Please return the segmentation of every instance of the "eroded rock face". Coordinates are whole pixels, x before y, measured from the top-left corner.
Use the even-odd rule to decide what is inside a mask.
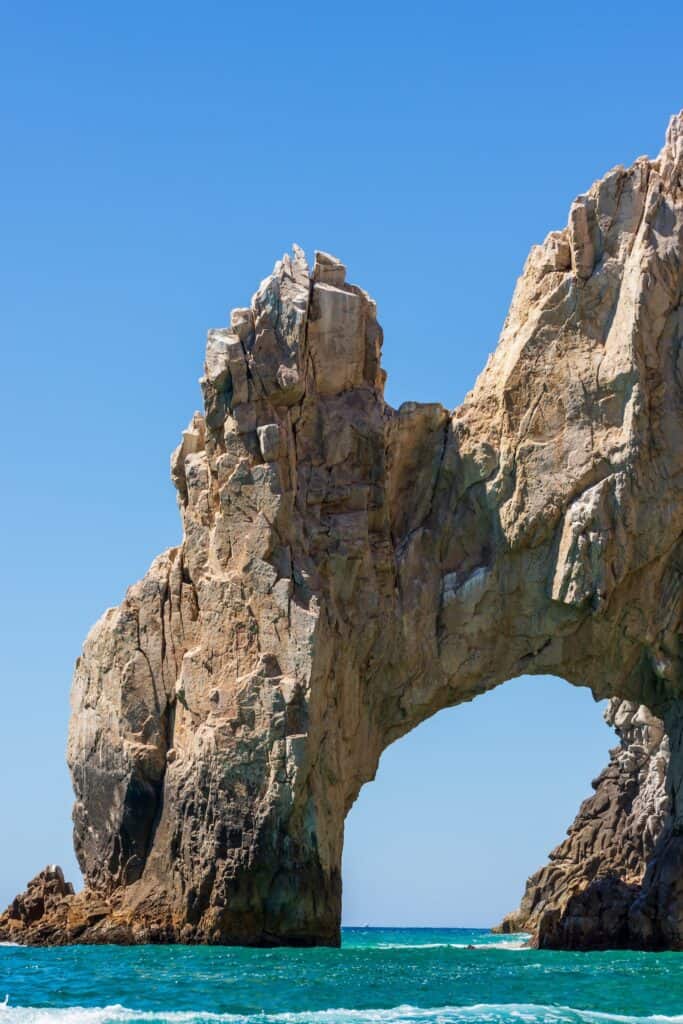
[[[159,557],[144,578],[92,629],[76,668],[68,756],[76,793],[75,842],[87,884],[79,899],[78,934],[63,925],[48,936],[25,929],[24,941],[163,941],[330,944],[339,942],[343,819],[388,744],[443,707],[457,704],[522,673],[551,673],[592,688],[595,696],[627,701],[662,719],[670,750],[665,797],[656,792],[668,824],[651,848],[627,826],[618,854],[640,899],[642,925],[628,933],[635,945],[683,947],[683,871],[680,864],[682,741],[681,595],[683,426],[682,306],[683,114],[672,121],[661,156],[612,171],[572,206],[568,225],[531,251],[498,346],[469,396],[452,414],[438,405],[385,405],[380,355],[382,336],[371,297],[347,282],[343,265],[320,253],[311,272],[300,249],[280,261],[246,308],[233,311],[230,327],[209,332],[203,383],[204,413],[195,415],[171,463],[184,527],[183,544]],[[658,812],[649,805],[649,769],[631,749],[641,724],[620,727],[628,750],[613,760],[606,804],[592,806],[603,827],[637,804],[654,829]],[[578,835],[561,868],[567,886],[584,889],[586,860],[613,856],[613,846],[585,845]],[[547,931],[538,924],[541,942],[562,943],[570,901],[564,900]],[[609,944],[620,927],[599,913],[587,944]],[[81,926],[90,900],[101,916]],[[631,867],[638,858],[648,861],[645,876]],[[627,810],[621,791],[637,789]]]
[[[29,883],[26,891],[15,898],[6,913],[9,928],[13,928],[19,933],[35,927],[47,917],[49,917],[65,898],[74,895],[73,886],[65,881],[62,869],[55,865],[47,867]]]
[[[595,791],[582,805],[563,842],[550,854],[549,863],[528,880],[520,908],[503,921],[500,930],[506,932],[529,931],[540,946],[564,948],[591,948],[641,945],[648,928],[643,915],[643,881],[649,865],[656,859],[658,846],[667,840],[671,827],[671,797],[666,784],[669,767],[669,740],[662,721],[654,717],[647,708],[614,698],[610,701],[604,718],[615,728],[621,744],[611,752],[609,764],[592,784]]]

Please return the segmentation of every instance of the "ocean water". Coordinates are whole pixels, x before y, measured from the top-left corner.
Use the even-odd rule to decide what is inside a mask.
[[[444,929],[344,929],[342,949],[266,950],[220,947],[78,947],[36,950],[6,946],[0,948],[0,1024],[126,1024],[137,1021],[164,1024],[427,1024],[610,1024],[636,1024],[640,1022],[683,1024],[683,953],[650,954],[629,952],[563,953],[525,949],[522,936],[496,936],[482,930]]]

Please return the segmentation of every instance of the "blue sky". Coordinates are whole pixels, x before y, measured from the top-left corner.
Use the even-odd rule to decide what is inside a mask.
[[[48,861],[59,861],[73,874],[69,820],[71,796],[64,755],[71,668],[87,629],[142,574],[156,553],[180,539],[167,458],[198,402],[205,329],[225,323],[230,307],[243,304],[290,243],[333,251],[377,300],[384,329],[389,401],[432,400],[457,405],[493,348],[529,246],[565,223],[571,199],[611,166],[660,149],[668,117],[683,106],[683,84],[675,43],[682,38],[683,9],[665,0],[646,15],[636,3],[506,4],[420,3],[270,4],[178,3],[57,4],[26,1],[0,5],[0,104],[3,142],[0,166],[0,247],[4,493],[0,508],[3,562],[0,745],[0,904]],[[483,924],[515,905],[523,880],[557,841],[604,759],[610,737],[589,694],[550,679],[511,683],[467,706],[443,713],[385,753],[376,783],[366,788],[350,817],[345,865],[345,919],[370,923]]]

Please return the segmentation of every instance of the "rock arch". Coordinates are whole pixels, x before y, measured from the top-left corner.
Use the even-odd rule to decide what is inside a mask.
[[[339,941],[343,819],[388,744],[442,707],[460,703],[519,674],[546,673],[589,686],[635,726],[622,730],[629,766],[643,729],[660,730],[668,782],[656,792],[661,821],[638,773],[635,782],[657,837],[630,857],[627,908],[610,934],[609,914],[576,929],[582,896],[598,878],[623,877],[623,830],[606,820],[604,801],[593,808],[598,874],[587,878],[579,850],[577,871],[545,885],[543,913],[529,899],[521,908],[541,944],[683,947],[683,806],[678,796],[681,777],[681,601],[683,417],[682,295],[683,115],[678,115],[659,158],[616,168],[572,204],[568,226],[531,251],[497,347],[472,391],[452,414],[437,404],[388,407],[383,400],[382,334],[371,297],[347,281],[341,262],[319,252],[311,272],[300,249],[280,260],[246,309],[233,310],[230,327],[209,332],[203,381],[204,413],[195,415],[171,461],[184,527],[184,543],[160,556],[118,609],[109,609],[88,636],[74,678],[68,757],[76,793],[75,844],[87,883],[84,894],[57,896],[37,922],[21,921],[21,899],[0,926],[27,941],[162,941],[335,944]],[[613,767],[619,787],[632,770],[617,757]]]
[[[607,720],[607,700],[597,705],[588,687],[576,687],[555,676],[521,676],[469,701],[440,711],[382,752],[375,780],[362,788],[345,821],[342,869],[342,925],[369,925],[395,927],[496,926],[506,915],[505,931],[524,931],[517,908],[526,877],[536,870],[549,850],[562,841],[567,826],[608,760],[607,751],[615,745],[614,724]],[[547,871],[533,890],[533,909],[549,898]],[[586,842],[582,829],[573,846]]]

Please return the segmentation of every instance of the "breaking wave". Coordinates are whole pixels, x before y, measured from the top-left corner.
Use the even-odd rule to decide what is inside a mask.
[[[683,1024],[683,1015],[669,1016],[663,1015],[635,1016],[572,1008],[568,1006],[518,1003],[497,1003],[466,1006],[446,1006],[425,1009],[409,1005],[403,1005],[388,1009],[333,1009],[313,1011],[246,1015],[198,1011],[138,1011],[118,1005],[91,1008],[78,1006],[59,1008],[13,1007],[6,1001],[0,1004],[0,1024],[134,1024],[139,1021],[148,1024],[293,1024]]]

